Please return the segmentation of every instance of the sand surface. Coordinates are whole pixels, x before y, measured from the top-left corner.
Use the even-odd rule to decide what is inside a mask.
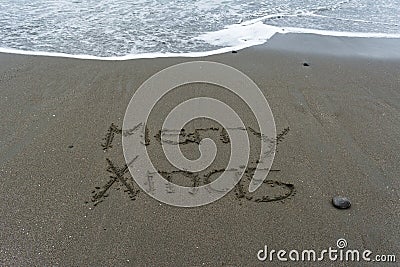
[[[279,45],[258,47],[200,59],[225,63],[245,73],[260,87],[267,98],[275,117],[277,132],[281,136],[273,166],[265,184],[253,194],[237,188],[219,201],[200,208],[178,208],[162,204],[147,195],[132,182],[128,172],[124,174],[128,187],[117,180],[101,198],[98,194],[112,178],[107,170],[111,165],[121,169],[125,164],[121,144],[121,134],[113,130],[121,127],[126,108],[135,90],[150,76],[171,65],[196,59],[174,58],[152,59],[112,62],[4,54],[0,54],[0,215],[0,265],[23,266],[113,266],[254,266],[266,264],[258,261],[256,253],[266,245],[272,249],[312,249],[321,250],[336,246],[336,239],[345,238],[350,249],[368,249],[377,254],[399,254],[400,248],[400,60],[362,54],[350,57],[348,49],[358,50],[351,41],[332,37],[330,45],[341,44],[344,54],[313,53],[312,45],[308,51],[279,50]],[[181,181],[186,179],[171,171],[161,154],[157,137],[159,123],[176,102],[198,95],[213,96],[240,107],[243,103],[222,89],[211,86],[189,85],[169,97],[158,108],[149,126],[149,148],[161,170]],[[222,154],[205,173],[225,166],[230,146],[222,139],[220,130],[208,130],[205,135],[215,139]],[[349,210],[337,210],[330,204],[334,195],[343,195],[351,198],[352,206]],[[219,126],[207,120],[199,120],[188,126],[187,131]],[[198,155],[197,144],[187,143],[181,148],[190,158]],[[256,127],[250,111],[239,107],[247,126]],[[257,138],[252,137],[252,148],[257,149]],[[296,36],[310,45],[309,37]],[[333,263],[326,260],[320,264],[329,266]],[[348,263],[337,263],[343,266],[353,265]]]

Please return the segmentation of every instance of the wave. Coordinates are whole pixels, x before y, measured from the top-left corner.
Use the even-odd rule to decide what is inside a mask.
[[[40,51],[30,51],[11,48],[0,48],[0,52],[7,53],[25,55],[31,55],[83,59],[113,61],[119,61],[136,59],[155,58],[178,57],[202,57],[239,50],[257,45],[264,44],[276,34],[285,34],[289,33],[296,34],[312,34],[328,36],[364,38],[387,38],[400,39],[400,34],[375,33],[353,32],[345,32],[302,28],[288,27],[280,27],[264,24],[259,18],[255,20],[228,26],[221,30],[203,34],[192,39],[200,40],[214,46],[219,46],[223,48],[200,52],[174,53],[146,53],[130,54],[122,56],[117,56],[105,57],[82,54],[74,54]],[[274,17],[285,16],[285,14],[276,14],[268,16],[270,18]]]

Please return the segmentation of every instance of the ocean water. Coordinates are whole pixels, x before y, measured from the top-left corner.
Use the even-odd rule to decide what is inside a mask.
[[[378,1],[368,0],[279,0],[254,1],[234,0],[138,0],[134,1],[120,0],[0,0],[0,51],[31,54],[42,54],[92,58],[120,59],[183,55],[192,56],[214,54],[264,43],[276,33],[299,32],[308,32],[329,35],[392,38],[400,38],[400,0],[382,0]]]

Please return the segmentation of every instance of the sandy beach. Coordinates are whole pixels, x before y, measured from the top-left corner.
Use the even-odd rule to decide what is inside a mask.
[[[318,36],[310,34],[275,35],[267,44],[229,53],[201,58],[165,58],[118,61],[105,61],[8,54],[0,54],[0,152],[0,266],[259,266],[290,265],[277,260],[262,262],[257,259],[257,252],[265,246],[274,250],[310,249],[321,250],[335,247],[338,239],[345,238],[350,249],[370,250],[375,254],[396,254],[400,259],[400,49],[400,40]],[[123,169],[125,162],[122,150],[120,129],[128,103],[136,89],[149,77],[168,66],[195,60],[205,60],[223,63],[242,71],[256,83],[265,95],[274,115],[279,142],[273,166],[265,184],[254,193],[247,192],[246,180],[221,200],[200,208],[177,208],[158,202],[139,189],[127,172],[116,174],[115,170]],[[156,109],[149,125],[149,148],[162,172],[183,183],[188,180],[168,166],[157,141],[160,122],[174,105],[193,96],[205,95],[216,98],[238,108],[248,127],[256,127],[254,119],[240,101],[220,88],[204,85],[188,85],[167,97]],[[203,178],[226,164],[229,147],[216,124],[207,120],[198,120],[188,126],[187,131],[210,129],[203,134],[215,139],[220,153],[213,165],[199,175]],[[333,207],[330,200],[337,195],[347,196],[353,203],[350,209],[340,210]],[[187,143],[181,149],[190,157],[198,156],[197,143]],[[318,265],[360,266],[357,262],[333,262],[326,259]],[[259,145],[255,133],[251,139],[252,151],[257,151]],[[109,176],[125,177],[127,185]],[[251,178],[251,168],[246,175]]]

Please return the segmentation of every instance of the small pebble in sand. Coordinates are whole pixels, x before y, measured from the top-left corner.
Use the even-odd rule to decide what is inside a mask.
[[[237,53],[237,51],[232,51],[232,53]]]
[[[73,148],[74,146],[73,145],[69,145],[68,148]]]
[[[303,66],[307,67],[310,66],[309,63],[305,62],[304,61]]]
[[[339,196],[337,196],[333,198],[332,201],[333,206],[339,209],[345,209],[350,208],[351,204],[350,200],[348,198]]]

